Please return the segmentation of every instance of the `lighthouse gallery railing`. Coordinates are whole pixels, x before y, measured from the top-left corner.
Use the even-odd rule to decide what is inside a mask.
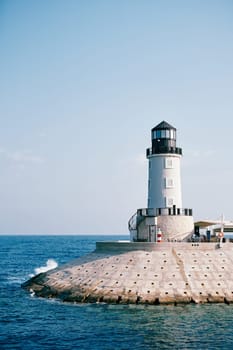
[[[128,227],[130,231],[138,229],[137,228],[137,227],[142,220],[146,217],[168,216],[170,215],[185,216],[193,216],[192,209],[184,208],[178,208],[175,206],[172,207],[160,208],[146,208],[138,209],[136,213],[132,215],[128,223]]]

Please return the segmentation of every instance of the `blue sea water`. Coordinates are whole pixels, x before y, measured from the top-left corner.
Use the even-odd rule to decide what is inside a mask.
[[[219,304],[190,305],[176,306],[119,305],[96,304],[71,304],[34,297],[21,288],[21,283],[27,280],[30,274],[34,274],[34,269],[45,265],[49,259],[53,259],[60,265],[94,250],[96,241],[122,239],[127,238],[120,236],[0,236],[0,349],[45,350],[75,349],[86,350],[107,350],[194,349],[233,349],[233,305]]]

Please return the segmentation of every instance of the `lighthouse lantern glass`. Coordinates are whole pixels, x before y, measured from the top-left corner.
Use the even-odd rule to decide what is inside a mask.
[[[174,139],[176,139],[176,131],[172,129],[164,129],[162,130],[154,130],[152,133],[152,139],[159,139],[163,138],[176,140]]]
[[[166,136],[166,130],[161,130],[161,138],[165,138]]]
[[[152,139],[160,139],[161,137],[161,130],[156,130],[152,132]]]

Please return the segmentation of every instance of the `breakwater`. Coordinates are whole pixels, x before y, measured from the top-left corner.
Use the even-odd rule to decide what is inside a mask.
[[[158,244],[154,243],[110,242],[97,242],[95,251],[91,253],[52,270],[38,275],[23,284],[23,288],[33,292],[38,296],[50,298],[57,298],[64,301],[77,302],[137,303],[159,304],[180,303],[218,303],[233,303],[233,275],[232,271],[233,259],[233,243],[223,243],[220,248],[219,243],[182,243],[166,242]]]

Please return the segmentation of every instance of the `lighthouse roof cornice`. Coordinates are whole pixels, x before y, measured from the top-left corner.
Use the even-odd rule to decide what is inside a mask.
[[[152,131],[156,130],[167,129],[171,129],[176,130],[176,128],[175,128],[165,121],[163,121],[160,123],[152,129]]]

